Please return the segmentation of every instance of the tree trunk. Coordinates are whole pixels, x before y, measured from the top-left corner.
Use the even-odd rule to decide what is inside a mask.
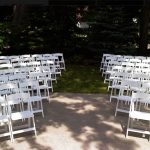
[[[141,18],[140,31],[140,35],[139,50],[139,55],[145,55],[143,56],[149,55],[146,53],[148,53],[147,49],[148,43],[148,32],[149,18],[150,10],[150,6],[144,6],[142,7]]]
[[[17,24],[18,26],[20,24],[23,19],[27,17],[27,10],[28,6],[14,6],[13,15],[13,23]]]

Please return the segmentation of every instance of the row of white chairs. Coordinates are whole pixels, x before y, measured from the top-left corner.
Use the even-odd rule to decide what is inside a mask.
[[[130,73],[130,77],[131,77],[135,74],[139,73],[140,74],[147,74],[145,75],[150,76],[150,69],[148,68],[139,68],[129,67],[115,66],[111,66],[113,67],[109,70],[108,70],[105,72],[104,83],[107,81],[113,80],[112,79],[112,78],[115,74],[113,73],[120,72],[121,75],[121,72],[126,74],[126,73]]]
[[[49,99],[49,103],[50,102],[49,89],[46,83],[42,85],[38,82],[41,81],[45,80],[45,77],[41,76],[41,78],[39,78],[38,77],[39,73],[38,73],[33,77],[37,77],[38,79],[38,80],[31,79],[27,80],[22,79],[24,80],[17,82],[13,83],[15,82],[4,83],[0,85],[0,121],[1,125],[5,124],[4,129],[0,130],[0,137],[6,136],[10,136],[10,140],[13,142],[14,137],[12,136],[15,134],[26,132],[34,130],[36,136],[36,131],[34,119],[34,113],[38,113],[41,112],[43,117],[44,117],[43,107],[42,102],[42,100],[46,98]],[[18,125],[18,123],[16,123],[16,120],[21,120],[20,124],[25,123],[25,119],[27,123],[28,124],[21,126],[23,125]],[[44,96],[42,96],[42,94],[41,89],[48,90],[44,92]],[[12,126],[13,122],[17,125],[17,127]],[[33,123],[32,122],[33,126],[31,128],[31,120],[29,119],[32,119]],[[45,93],[47,92],[47,96]]]
[[[150,82],[144,83],[146,82],[142,83],[136,81],[128,80],[121,80],[121,84],[114,85],[113,88],[113,89],[117,89],[119,90],[119,94],[114,96],[117,98],[116,110],[115,111],[115,117],[117,114],[117,112],[129,113],[129,117],[127,126],[126,137],[128,136],[128,132],[137,132],[149,135],[149,140],[150,142],[150,124],[148,125],[143,123],[145,120],[149,122],[150,120],[150,112],[148,111],[147,110],[150,103]],[[141,124],[142,122],[142,126]]]
[[[135,61],[136,60],[132,61],[124,62],[120,62],[116,60],[114,61],[115,60],[111,60],[107,62],[106,62],[103,67],[102,69],[101,67],[102,73],[102,75],[105,74],[106,70],[110,70],[112,66],[124,66],[138,68],[149,68],[150,66],[150,60],[145,60],[142,62],[137,62],[141,60]]]
[[[141,127],[141,121],[143,120],[150,121],[150,113],[147,108],[148,107],[150,103],[149,98],[150,100],[150,75],[148,71],[146,71],[149,67],[145,65],[145,68],[137,65],[139,67],[132,66],[129,67],[125,65],[125,67],[121,66],[117,66],[111,67],[113,68],[108,71],[110,73],[110,77],[108,77],[108,81],[112,81],[112,85],[109,85],[108,88],[111,88],[110,102],[112,98],[116,98],[117,100],[116,108],[115,113],[115,117],[117,114],[117,112],[129,113],[129,117],[127,126],[126,137],[128,137],[128,132],[137,132],[149,135],[149,140],[150,142],[150,124],[148,125],[144,125],[143,121]]]
[[[42,55],[38,54],[30,55],[31,54],[21,55],[5,56],[0,56],[0,64],[6,64],[17,63],[15,62],[20,63],[30,62],[37,61],[45,61],[50,60],[54,62],[56,66],[57,65],[61,66],[60,67],[60,69],[62,69],[66,70],[65,67],[65,63],[63,55],[63,53],[57,53],[53,54],[40,54]]]
[[[36,128],[34,118],[34,112],[32,106],[34,104],[31,104],[32,102],[31,98],[32,99],[35,97],[37,98],[38,96],[30,97],[30,96],[29,92],[25,93],[20,91],[20,92],[8,94],[4,94],[0,96],[1,103],[0,108],[0,122],[2,129],[0,129],[1,133],[0,132],[0,137],[2,137],[9,136],[12,143],[14,140],[14,135],[17,134],[25,132],[33,131],[35,132],[35,136],[37,136],[36,132]],[[5,84],[2,86],[0,86],[0,90],[8,88],[11,85]],[[11,86],[14,86],[12,83]],[[41,100],[38,100],[38,102],[41,101]],[[40,99],[40,97],[38,98]]]
[[[108,56],[104,54],[101,62],[100,71],[106,70],[108,63],[108,62],[113,61],[111,62],[116,61],[117,61],[121,63],[122,62],[138,63],[141,63],[150,64],[150,57],[147,57],[147,58],[143,56],[136,56],[134,59],[134,56],[128,56],[114,55],[111,56],[109,53]]]

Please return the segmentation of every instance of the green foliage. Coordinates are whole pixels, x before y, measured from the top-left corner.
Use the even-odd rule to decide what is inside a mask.
[[[11,25],[11,24],[6,22],[2,22],[1,24],[0,22],[0,48],[3,49],[4,47],[9,45],[10,37],[10,33],[11,31],[9,29]]]
[[[103,53],[123,54],[134,54],[136,51],[135,44],[136,46],[136,39],[138,36],[138,30],[136,25],[133,21],[133,17],[130,17],[130,15],[127,10],[123,7],[109,6],[102,6],[100,7],[95,9],[91,11],[91,14],[88,14],[90,27],[90,31],[88,33],[88,39],[89,43],[88,46],[94,54],[94,58],[97,59],[101,57]]]
[[[72,30],[74,29],[76,23],[75,20],[75,12],[76,10],[74,6],[58,7],[60,6],[56,7],[37,7],[29,7],[28,18],[21,23],[22,31],[20,35],[20,43],[19,48],[25,48],[26,45],[26,48],[32,51],[36,51],[40,52],[40,50],[45,50],[41,52],[43,53],[47,50],[53,49],[57,49],[63,46],[65,40],[69,40],[72,34]],[[15,48],[17,48],[16,45]]]

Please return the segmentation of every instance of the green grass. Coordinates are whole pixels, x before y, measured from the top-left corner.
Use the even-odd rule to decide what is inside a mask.
[[[66,67],[66,71],[63,71],[62,69],[62,76],[57,75],[57,83],[53,82],[54,92],[62,92],[79,93],[111,93],[107,91],[107,87],[108,83],[103,83],[104,79],[101,75],[101,72],[99,71],[99,67],[87,66],[83,66],[67,65]]]

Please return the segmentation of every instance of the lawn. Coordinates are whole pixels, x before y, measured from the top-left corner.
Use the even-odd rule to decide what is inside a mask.
[[[62,92],[79,93],[111,93],[107,91],[107,87],[108,83],[103,83],[104,79],[101,75],[101,72],[99,71],[99,67],[91,66],[87,66],[71,65],[67,65],[66,67],[66,71],[62,70],[62,76],[58,75],[57,76],[57,83],[53,82],[54,92]]]

